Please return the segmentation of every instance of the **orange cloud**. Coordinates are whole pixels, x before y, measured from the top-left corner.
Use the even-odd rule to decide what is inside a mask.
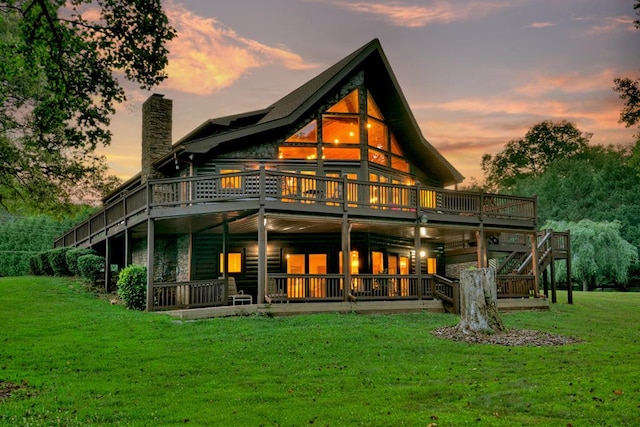
[[[480,1],[473,1],[456,4],[437,0],[428,5],[423,6],[408,4],[397,1],[382,3],[335,1],[331,3],[335,6],[356,12],[369,14],[389,20],[393,25],[412,28],[423,27],[435,23],[448,23],[456,21],[466,21],[473,18],[482,17],[495,10],[510,6],[502,2]]]
[[[176,28],[178,36],[168,44],[169,53],[169,63],[167,70],[169,77],[161,86],[183,92],[202,95],[209,95],[232,84],[243,75],[253,69],[269,64],[275,63],[294,70],[302,70],[316,67],[316,64],[306,63],[301,56],[282,47],[274,47],[243,37],[214,18],[202,17],[188,10],[179,3],[171,2],[166,4],[165,11],[171,24]]]

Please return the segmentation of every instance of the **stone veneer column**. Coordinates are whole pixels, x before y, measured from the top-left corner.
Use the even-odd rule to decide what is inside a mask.
[[[153,168],[153,163],[165,156],[171,151],[172,139],[172,100],[164,99],[164,95],[158,94],[153,94],[144,103],[142,109],[142,137],[141,178],[142,184],[151,179],[163,177],[158,171]]]

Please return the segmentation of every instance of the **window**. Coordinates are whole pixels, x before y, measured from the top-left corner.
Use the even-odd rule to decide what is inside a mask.
[[[437,259],[435,258],[427,258],[427,273],[430,274],[437,274]]]
[[[229,269],[226,273],[242,273],[242,253],[228,253],[229,265]],[[225,266],[224,253],[220,253],[219,258],[220,272],[223,273],[225,272]]]
[[[322,138],[324,142],[336,144],[359,144],[360,140],[359,123],[359,118],[356,116],[338,116],[324,115],[322,123]]]
[[[372,117],[376,118],[380,120],[384,120],[383,116],[369,92],[367,92],[367,114]]]
[[[224,189],[241,189],[241,176],[233,176],[231,177],[221,177],[221,187]],[[238,169],[221,169],[220,172],[222,174],[236,174],[242,171]]]
[[[376,120],[369,120],[367,124],[368,136],[368,145],[377,149],[382,150],[389,151],[389,144],[387,134],[387,127],[383,123]]]
[[[288,138],[285,142],[297,142],[308,143],[317,142],[317,124],[316,120],[313,120],[297,132]]]
[[[327,110],[328,113],[346,113],[359,114],[359,94],[358,89],[355,89]]]
[[[384,263],[384,254],[381,252],[372,251],[372,273],[375,274],[380,274],[384,273],[385,268]]]

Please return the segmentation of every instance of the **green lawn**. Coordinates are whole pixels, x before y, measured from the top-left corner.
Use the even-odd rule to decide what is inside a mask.
[[[457,316],[431,313],[381,316],[343,315],[315,315],[292,317],[237,317],[183,323],[163,315],[134,312],[99,299],[87,292],[78,282],[69,279],[24,277],[0,279],[0,383],[21,385],[9,398],[0,399],[0,425],[48,426],[125,425],[154,426],[180,425],[253,426],[340,426],[359,425],[382,426],[517,426],[640,426],[640,293],[574,293],[575,306],[567,306],[564,293],[549,312],[524,312],[505,315],[505,323],[511,327],[535,329],[579,337],[585,342],[559,347],[507,347],[463,344],[439,339],[430,334],[436,328],[457,323]]]

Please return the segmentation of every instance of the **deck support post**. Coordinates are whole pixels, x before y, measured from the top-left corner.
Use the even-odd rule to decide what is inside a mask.
[[[418,298],[420,301],[423,297],[422,286],[422,262],[420,254],[421,250],[421,228],[420,221],[419,219],[415,226],[414,231],[414,244],[415,260],[415,264],[417,279],[417,292]],[[435,297],[435,293],[431,296]],[[432,281],[434,284],[436,283]]]
[[[529,237],[531,244],[532,257],[531,260],[532,269],[532,273],[534,277],[534,296],[538,298],[539,292],[539,274],[537,242],[537,233],[530,233]]]
[[[557,286],[556,281],[555,260],[555,256],[553,251],[553,247],[552,246],[551,253],[550,271],[551,279],[551,300],[553,304],[557,303]]]
[[[571,275],[571,246],[570,235],[567,230],[567,241],[566,239],[567,247],[566,269],[567,273],[567,288],[568,304],[573,304],[573,299]]]
[[[341,238],[343,274],[344,279],[343,286],[343,295],[345,303],[349,301],[351,290],[351,255],[350,236],[351,226],[349,223],[346,211],[342,216],[342,229]]]
[[[265,301],[265,296],[267,280],[267,220],[265,214],[265,210],[264,206],[261,206],[258,213],[258,264],[257,303],[262,305]]]
[[[153,301],[154,303],[153,294],[154,268],[155,224],[153,218],[148,218],[147,223],[147,280],[146,311],[153,311]]]

